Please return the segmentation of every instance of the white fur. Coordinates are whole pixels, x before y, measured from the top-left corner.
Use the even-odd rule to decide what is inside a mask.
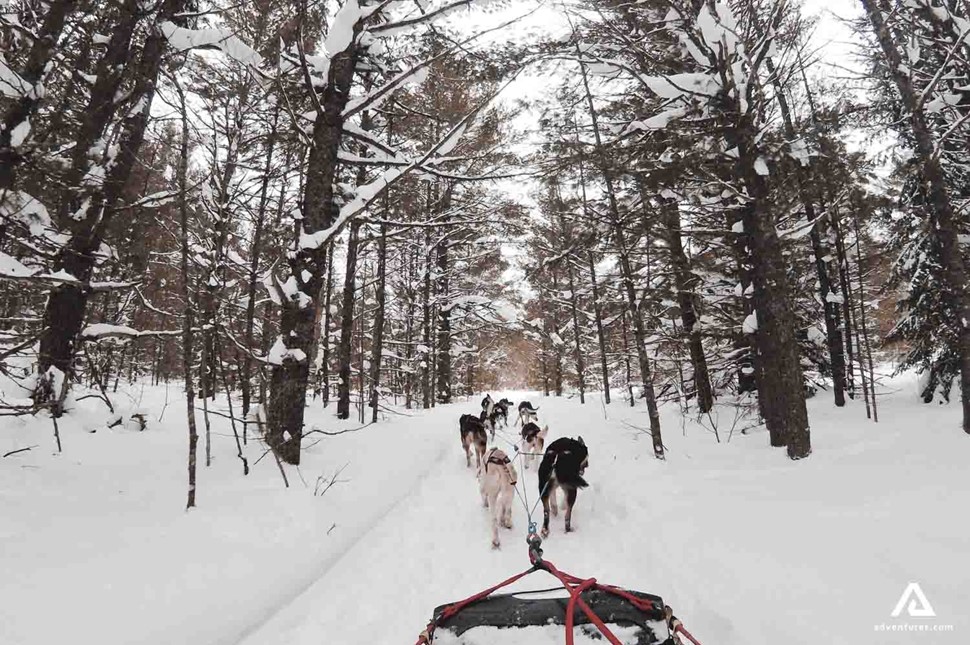
[[[490,509],[492,544],[493,548],[498,548],[500,544],[498,529],[500,523],[506,528],[512,528],[512,508],[515,492],[512,480],[517,480],[517,474],[513,464],[503,466],[496,464],[487,464],[487,468],[482,468],[479,474],[480,488],[483,504]]]
[[[544,446],[544,441],[548,431],[548,426],[543,426],[539,433],[534,437],[532,441],[528,442],[523,439],[522,445],[522,449],[524,453],[523,458],[524,469],[528,470],[533,462],[539,459]]]

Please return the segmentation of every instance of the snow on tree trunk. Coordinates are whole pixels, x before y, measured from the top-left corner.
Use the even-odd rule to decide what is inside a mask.
[[[958,349],[964,433],[970,434],[970,295],[967,291],[967,271],[959,243],[960,230],[948,190],[946,176],[938,155],[936,143],[927,121],[924,103],[916,91],[904,65],[899,49],[885,20],[880,4],[875,0],[861,0],[878,41],[890,75],[898,91],[911,128],[915,144],[914,154],[921,172],[920,179],[929,202],[928,212],[932,222],[931,231],[942,261],[942,272],[953,299],[953,304],[958,316]]]
[[[644,396],[647,404],[654,454],[657,459],[665,459],[661,432],[660,419],[652,372],[646,348],[646,331],[636,294],[635,279],[629,255],[629,248],[613,183],[613,175],[603,145],[597,114],[590,89],[587,71],[585,63],[579,63],[587,107],[594,136],[596,157],[603,177],[607,196],[609,217],[614,236],[614,242],[619,258],[622,283],[628,309],[633,321],[634,341],[637,353]]]
[[[684,334],[688,343],[693,373],[693,380],[698,402],[698,408],[701,413],[708,413],[713,407],[714,397],[700,330],[697,324],[696,294],[694,290],[695,279],[690,270],[690,266],[684,250],[681,230],[680,215],[676,201],[663,198],[660,207],[663,227],[670,256],[671,265]]]
[[[313,325],[326,269],[327,245],[306,246],[299,244],[289,260],[290,275],[306,298],[283,301],[280,322],[280,337],[285,346],[302,352],[303,361],[289,359],[273,365],[272,372],[266,436],[268,444],[276,451],[281,460],[291,464],[299,464],[309,373],[307,360],[316,334]],[[336,50],[329,62],[328,82],[318,96],[322,111],[314,120],[302,202],[300,232],[309,235],[328,228],[337,220],[338,208],[334,200],[334,191],[339,163],[338,155],[344,123],[343,113],[348,101],[358,56],[356,40],[362,24],[355,21],[350,29],[350,39],[346,47]]]
[[[449,184],[445,187],[437,208],[442,213],[441,224],[442,235],[437,250],[437,290],[439,301],[447,305],[438,307],[437,376],[437,402],[442,403],[450,403],[452,399],[452,373],[451,340],[452,329],[451,318],[452,307],[448,306],[450,293],[450,284],[449,280],[450,264],[449,250],[450,246],[448,225],[449,221],[448,212],[451,208],[454,186]]]
[[[121,203],[124,189],[136,160],[148,124],[150,108],[167,44],[157,24],[170,19],[185,9],[188,0],[166,0],[156,16],[156,25],[145,42],[133,70],[134,84],[130,93],[136,105],[124,119],[118,149],[105,171],[104,181],[82,193],[79,183],[90,167],[90,149],[102,135],[118,107],[115,98],[129,54],[131,36],[140,13],[132,6],[133,15],[123,14],[108,44],[108,49],[99,66],[99,75],[92,92],[82,132],[77,143],[68,189],[79,190],[73,199],[65,200],[65,205],[74,203],[78,210],[69,216],[65,212],[62,221],[69,221],[70,239],[54,259],[53,272],[64,271],[82,283],[89,282],[107,227]],[[76,283],[63,283],[51,290],[44,314],[44,326],[41,337],[38,368],[41,375],[53,367],[68,375],[60,392],[53,393],[49,402],[53,414],[60,416],[73,371],[73,360],[85,316],[90,290]]]

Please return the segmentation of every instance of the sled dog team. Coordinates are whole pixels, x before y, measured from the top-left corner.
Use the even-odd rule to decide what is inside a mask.
[[[571,532],[571,516],[578,490],[587,486],[583,476],[588,464],[588,450],[582,438],[560,438],[545,447],[548,426],[540,427],[538,423],[538,411],[527,400],[518,404],[518,423],[521,427],[519,448],[523,453],[523,466],[527,470],[538,455],[542,457],[538,467],[538,485],[543,507],[542,537],[548,537],[550,512],[557,516],[557,488],[563,493],[562,508],[565,512],[565,532]],[[512,528],[511,514],[518,474],[509,456],[497,447],[488,448],[489,437],[494,441],[496,429],[500,423],[503,428],[508,428],[508,414],[513,402],[504,398],[496,402],[489,393],[482,401],[482,413],[478,416],[463,414],[459,420],[461,443],[466,456],[466,467],[471,467],[474,450],[476,471],[483,503],[490,510],[492,546],[497,549],[500,545],[498,528],[500,524],[506,528]]]

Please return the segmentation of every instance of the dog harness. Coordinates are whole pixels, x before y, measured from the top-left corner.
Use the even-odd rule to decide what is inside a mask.
[[[485,470],[487,474],[489,464],[494,464],[500,466],[504,471],[511,485],[516,485],[517,479],[514,473],[510,466],[511,461],[505,452],[497,448],[493,448],[488,451],[485,460]]]

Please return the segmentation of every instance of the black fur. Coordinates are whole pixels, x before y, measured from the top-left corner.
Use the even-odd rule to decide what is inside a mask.
[[[500,415],[507,424],[509,406],[513,403],[504,398],[494,404],[493,418]]]
[[[577,490],[589,486],[583,477],[585,469],[588,465],[588,449],[580,436],[578,439],[560,438],[550,444],[546,449],[539,467],[538,478],[539,489],[544,511],[542,535],[547,537],[549,530],[550,500],[557,486],[566,496],[565,531],[571,532],[571,513],[577,497]],[[552,512],[557,512],[553,507]]]
[[[526,443],[531,443],[534,439],[541,431],[540,427],[536,424],[531,422],[526,424],[521,431],[521,436]]]
[[[470,448],[474,447],[477,459],[481,459],[484,454],[487,444],[488,439],[485,427],[482,421],[473,415],[465,414],[461,416],[459,421],[461,442],[466,454],[466,466],[471,467],[470,454]]]
[[[460,424],[460,435],[463,439],[467,435],[471,434],[473,436],[479,433],[484,437],[485,435],[485,429],[483,421],[473,415],[465,414],[460,417],[459,426]]]
[[[518,406],[518,410],[520,414],[524,411],[536,412],[540,408],[533,407],[531,403],[527,401],[521,401]]]

